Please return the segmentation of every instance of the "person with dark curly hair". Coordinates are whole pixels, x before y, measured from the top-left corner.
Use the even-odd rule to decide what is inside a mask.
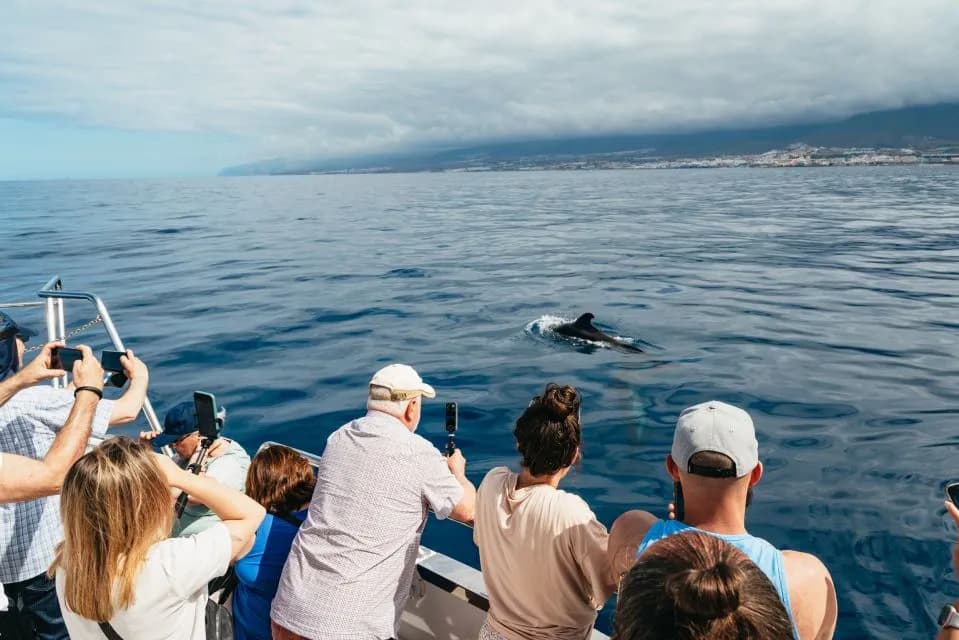
[[[573,387],[549,383],[540,397],[536,396],[516,422],[513,434],[522,459],[519,474],[503,466],[489,471],[477,492],[474,541],[479,548],[482,570],[489,597],[489,613],[480,635],[482,640],[583,640],[589,637],[598,612],[615,588],[607,557],[607,530],[581,498],[557,487],[581,456],[580,395]]]
[[[663,638],[683,640],[788,640],[793,637],[792,622],[772,582],[744,553],[717,537],[689,530],[672,536],[647,549],[626,575],[620,587],[614,623],[614,640],[659,640]]]

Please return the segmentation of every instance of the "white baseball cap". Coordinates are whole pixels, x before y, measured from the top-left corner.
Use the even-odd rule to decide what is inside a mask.
[[[744,477],[758,465],[758,444],[753,423],[747,412],[729,404],[713,400],[683,409],[678,419],[674,434],[671,456],[680,469],[693,474],[714,477]],[[691,465],[690,460],[695,454],[706,451],[719,453],[729,457],[734,463],[733,470],[706,469]]]
[[[426,384],[413,368],[404,364],[391,364],[377,371],[369,383],[371,387],[376,386],[385,388],[389,390],[391,400],[407,400],[420,395],[430,398],[434,398],[436,394],[432,386]]]

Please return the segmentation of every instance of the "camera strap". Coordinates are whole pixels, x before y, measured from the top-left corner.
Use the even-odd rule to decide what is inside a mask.
[[[108,639],[109,640],[123,640],[123,639],[112,626],[109,622],[99,622],[97,623],[101,630]]]

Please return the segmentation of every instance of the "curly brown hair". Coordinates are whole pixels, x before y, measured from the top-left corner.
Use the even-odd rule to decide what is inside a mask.
[[[515,424],[514,433],[519,453],[523,456],[521,464],[534,476],[549,475],[571,465],[581,444],[581,435],[579,415],[581,399],[576,389],[570,386],[560,386],[554,383],[548,383],[543,394],[534,398]]]
[[[307,459],[289,447],[278,445],[272,445],[256,454],[250,465],[246,481],[246,494],[258,502],[271,514],[290,514],[311,500],[316,481],[312,467]]]

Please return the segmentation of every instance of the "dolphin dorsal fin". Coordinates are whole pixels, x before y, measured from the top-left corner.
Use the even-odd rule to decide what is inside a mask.
[[[586,329],[586,328],[593,329],[593,324],[592,326],[591,321],[595,316],[591,313],[585,313],[578,317],[574,324],[575,327]]]

